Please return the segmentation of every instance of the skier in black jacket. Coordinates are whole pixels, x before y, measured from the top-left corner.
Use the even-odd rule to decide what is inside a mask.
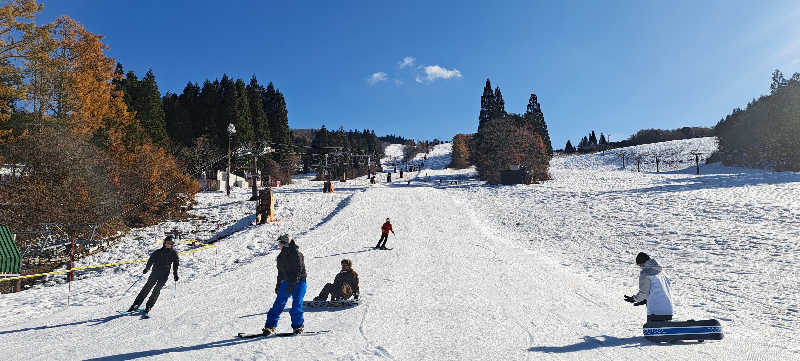
[[[162,248],[152,253],[143,272],[145,275],[152,266],[153,271],[142,289],[127,312],[132,312],[137,310],[152,289],[152,293],[146,304],[145,313],[149,313],[159,297],[160,291],[167,281],[169,276],[170,266],[172,267],[175,282],[179,281],[177,271],[179,264],[179,258],[177,252],[173,249],[174,243],[172,236],[167,236],[164,240]]]
[[[277,296],[272,307],[268,312],[265,327],[261,330],[266,335],[274,333],[279,319],[289,298],[292,297],[292,307],[289,312],[291,317],[292,323],[291,325],[295,334],[299,334],[303,332],[304,321],[302,304],[306,291],[306,271],[303,254],[299,250],[294,240],[290,240],[289,234],[284,234],[278,238],[278,243],[281,250],[277,257],[277,265],[278,271],[275,292]]]

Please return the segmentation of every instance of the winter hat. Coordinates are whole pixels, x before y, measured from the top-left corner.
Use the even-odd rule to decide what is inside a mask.
[[[174,245],[175,243],[172,235],[167,235],[164,240],[163,243],[164,245],[169,244],[170,244]]]
[[[387,217],[386,220],[387,222],[390,221],[389,217]]]
[[[636,256],[636,264],[643,264],[648,260],[651,258],[646,254],[647,253],[641,252]]]
[[[341,262],[342,265],[347,265],[352,267],[352,261],[349,259],[342,259]]]
[[[282,234],[278,239],[278,243],[283,244],[284,246],[289,244],[290,242],[290,238],[289,234]]]

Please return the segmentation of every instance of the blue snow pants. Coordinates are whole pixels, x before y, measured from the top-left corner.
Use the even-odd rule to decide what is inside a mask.
[[[288,281],[282,281],[279,287],[277,296],[271,308],[268,312],[265,327],[277,327],[280,315],[283,311],[290,296],[292,297],[292,307],[289,312],[291,317],[291,327],[294,329],[304,327],[304,321],[302,303],[307,289],[306,281],[300,281],[295,284],[293,291],[291,295],[286,293],[286,289],[288,285]]]

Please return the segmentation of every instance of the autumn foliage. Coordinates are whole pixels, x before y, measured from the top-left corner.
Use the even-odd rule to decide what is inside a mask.
[[[449,168],[462,169],[470,167],[469,158],[469,154],[468,145],[471,141],[471,137],[463,134],[457,134],[452,141],[452,159]]]
[[[35,229],[39,223],[68,222],[98,223],[102,225],[99,236],[113,234],[124,226],[135,226],[153,223],[175,214],[192,199],[198,188],[197,182],[178,167],[172,156],[146,138],[140,137],[141,127],[127,107],[122,92],[114,87],[116,61],[104,54],[107,49],[100,35],[91,33],[73,19],[63,16],[51,24],[36,26],[30,20],[42,8],[31,0],[8,1],[0,11],[0,32],[7,35],[0,43],[0,89],[0,134],[5,141],[0,150],[3,162],[21,166],[21,175],[0,185],[0,201],[6,205],[0,211],[0,218],[13,229]]]

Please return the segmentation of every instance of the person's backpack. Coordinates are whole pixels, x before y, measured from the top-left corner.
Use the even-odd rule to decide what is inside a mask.
[[[345,300],[349,299],[353,294],[353,290],[352,286],[348,283],[344,281],[341,291],[342,299]]]

